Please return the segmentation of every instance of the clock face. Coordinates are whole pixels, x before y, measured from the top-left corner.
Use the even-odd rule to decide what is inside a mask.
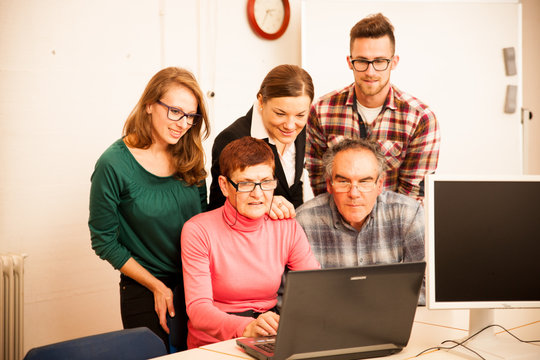
[[[290,6],[288,0],[248,0],[247,6],[248,20],[253,30],[260,36],[266,39],[271,40],[277,39],[282,36],[287,29],[290,17]]]
[[[255,19],[257,23],[261,30],[268,34],[273,34],[279,31],[282,26],[285,15],[285,9],[282,0],[256,0],[254,6],[254,13]]]

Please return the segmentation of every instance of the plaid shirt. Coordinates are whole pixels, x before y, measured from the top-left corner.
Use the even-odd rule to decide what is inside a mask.
[[[382,151],[386,158],[388,167],[384,184],[385,190],[392,190],[420,200],[423,196],[419,186],[426,174],[434,172],[437,167],[440,139],[438,122],[433,112],[424,104],[417,99],[401,91],[392,85],[380,113],[371,125],[366,124],[368,139],[376,140],[381,146]],[[326,191],[322,157],[327,149],[345,138],[360,138],[359,115],[353,111],[354,91],[354,84],[351,85],[339,91],[335,91],[322,97],[312,107],[307,126],[306,165],[314,194],[318,195]]]
[[[424,209],[420,203],[406,196],[390,191],[386,191],[379,195],[372,211],[360,231],[356,230],[344,220],[338,210],[331,194],[322,194],[308,201],[296,210],[296,219],[305,231],[313,253],[323,268],[346,267],[352,267],[369,265],[420,261],[424,260]],[[420,297],[419,304],[425,304],[424,285]]]

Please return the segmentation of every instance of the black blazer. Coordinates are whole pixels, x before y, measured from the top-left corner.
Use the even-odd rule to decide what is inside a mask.
[[[220,174],[219,161],[219,157],[224,147],[230,142],[245,136],[250,136],[253,108],[253,106],[245,116],[241,117],[228,127],[221,132],[215,139],[212,149],[212,163],[211,170],[212,180],[210,188],[209,206],[209,210],[217,208],[223,205],[226,199],[222,193],[218,183],[218,178]],[[298,135],[295,141],[296,155],[296,161],[294,182],[292,186],[288,187],[285,175],[275,146],[269,144],[274,153],[275,167],[275,175],[278,180],[278,187],[275,189],[274,194],[283,196],[296,207],[300,206],[303,202],[303,193],[301,177],[304,166],[306,135],[305,127]],[[267,143],[269,139],[264,139]]]

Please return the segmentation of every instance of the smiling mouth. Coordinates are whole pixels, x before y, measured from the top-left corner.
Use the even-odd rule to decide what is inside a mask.
[[[293,130],[289,131],[281,130],[279,131],[283,134],[282,135],[289,137],[289,136],[293,136],[295,135],[295,131]]]

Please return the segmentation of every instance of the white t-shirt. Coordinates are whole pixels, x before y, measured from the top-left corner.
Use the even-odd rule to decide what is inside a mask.
[[[357,99],[357,109],[364,122],[368,124],[370,126],[379,114],[382,108],[382,104],[380,107],[374,108],[369,108],[362,105],[361,105],[359,101]]]

